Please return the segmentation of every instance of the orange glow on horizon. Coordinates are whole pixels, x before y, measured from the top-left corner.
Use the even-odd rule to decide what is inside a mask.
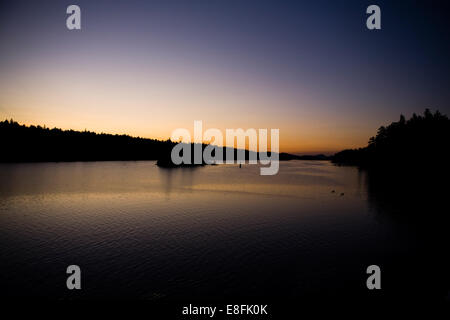
[[[7,119],[11,119],[25,125],[36,125],[44,126],[48,128],[59,128],[64,130],[91,131],[98,133],[117,134],[124,134],[132,136],[152,139],[165,140],[169,139],[173,130],[180,128],[185,128],[190,132],[193,139],[193,122],[179,122],[171,125],[162,123],[153,123],[147,129],[144,125],[134,126],[127,122],[105,121],[91,116],[84,119],[79,119],[71,117],[51,118],[47,119],[38,117],[36,119],[19,116],[4,112],[0,110],[1,121]],[[280,128],[280,152],[300,154],[316,154],[320,153],[331,154],[347,148],[353,148],[365,146],[372,133],[368,132],[366,136],[358,137],[347,134],[335,135],[323,131],[317,132],[312,128],[305,125],[303,129],[299,126],[291,127],[287,124],[284,128]],[[217,128],[222,132],[225,143],[226,129],[236,129],[240,128],[247,130],[248,128],[243,126],[234,128],[230,126]],[[269,138],[268,145],[270,151],[270,129],[274,128],[260,126],[254,129],[267,129]],[[203,132],[211,127],[205,125]],[[224,145],[221,143],[213,143],[217,145]]]
[[[164,67],[157,65],[135,65],[131,61],[113,68],[109,65],[86,57],[72,66],[68,66],[63,58],[48,59],[44,57],[27,68],[17,67],[6,71],[0,80],[0,119],[12,119],[23,124],[78,130],[87,130],[101,133],[122,134],[164,140],[169,138],[173,130],[184,127],[192,132],[194,120],[203,120],[203,129],[216,128],[224,132],[228,129],[280,129],[280,152],[308,154],[315,153],[333,153],[345,148],[365,146],[370,136],[374,135],[379,125],[370,113],[360,114],[358,120],[347,116],[321,107],[333,103],[306,90],[291,90],[270,81],[254,80],[223,70],[212,70],[199,66],[189,66],[167,60]]]

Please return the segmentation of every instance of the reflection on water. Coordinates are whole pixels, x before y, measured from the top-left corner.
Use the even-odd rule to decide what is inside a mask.
[[[401,286],[395,284],[404,262],[410,263],[423,244],[418,230],[393,218],[383,199],[371,175],[351,167],[337,167],[326,161],[300,161],[282,162],[277,176],[260,176],[258,166],[217,165],[199,168],[161,169],[152,162],[114,162],[7,164],[0,165],[0,256],[2,296],[36,296],[61,299],[72,298],[124,297],[151,300],[217,300],[256,297],[280,299],[306,297],[332,297],[344,294],[368,295],[365,285],[367,265],[376,264],[387,270],[383,288],[401,290]],[[79,264],[83,273],[83,290],[73,293],[65,288],[65,268],[71,264]],[[407,279],[402,279],[402,285],[407,285]]]

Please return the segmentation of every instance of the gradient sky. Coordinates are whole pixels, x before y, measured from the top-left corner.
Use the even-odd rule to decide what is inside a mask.
[[[0,3],[0,119],[11,118],[22,123],[113,133],[120,133],[153,138],[167,139],[173,130],[180,127],[192,129],[194,120],[202,120],[204,128],[280,128],[280,151],[300,153],[333,152],[344,148],[364,146],[379,126],[398,119],[400,113],[410,116],[413,112],[420,113],[427,107],[450,114],[450,28],[448,20],[448,5],[414,1],[252,1],[214,0],[114,1],[82,0],[28,1],[14,0]],[[66,7],[71,4],[80,5],[82,14],[82,31],[69,31],[66,27]],[[379,4],[382,15],[382,31],[369,31],[366,27],[366,7],[371,4]]]

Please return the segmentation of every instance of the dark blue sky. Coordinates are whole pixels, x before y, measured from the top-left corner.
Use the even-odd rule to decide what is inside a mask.
[[[426,106],[450,114],[450,24],[446,16],[449,6],[437,1],[234,1],[227,0],[181,1],[102,1],[92,0],[18,1],[2,1],[0,8],[0,74],[0,117],[11,117],[26,123],[45,123],[51,126],[79,128],[153,136],[163,138],[178,126],[190,127],[195,119],[204,120],[209,127],[280,128],[282,149],[299,152],[318,151],[330,152],[341,148],[364,144],[380,125],[397,119],[400,113],[422,112]],[[82,12],[82,31],[68,31],[65,26],[65,10],[70,3],[80,5]],[[381,7],[382,30],[371,31],[366,28],[366,9],[372,3]]]

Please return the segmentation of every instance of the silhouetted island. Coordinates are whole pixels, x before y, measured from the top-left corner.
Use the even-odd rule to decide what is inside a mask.
[[[158,165],[164,167],[189,167],[197,165],[174,165],[171,160],[171,150],[176,143],[169,140],[164,141],[124,135],[99,133],[88,131],[63,130],[56,128],[51,129],[40,126],[30,126],[22,125],[12,120],[6,120],[0,123],[0,139],[2,143],[2,151],[0,155],[0,162],[29,162],[100,161],[150,160],[157,160]],[[299,156],[286,153],[280,153],[279,160],[292,160],[296,159],[315,160],[327,160],[326,156],[322,155],[314,156]],[[245,150],[246,160],[251,152]],[[222,151],[226,154],[225,146]],[[237,149],[233,149],[236,155]],[[206,147],[205,143],[202,148]],[[206,165],[203,163],[198,165]]]

